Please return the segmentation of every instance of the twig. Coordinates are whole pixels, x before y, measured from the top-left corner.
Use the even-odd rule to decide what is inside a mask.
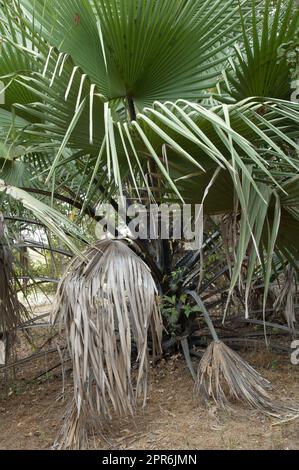
[[[35,377],[28,382],[34,381],[38,379],[55,369],[62,365],[61,361],[52,367],[46,370]],[[64,361],[65,362],[71,361],[70,360],[70,358],[69,358]]]
[[[289,423],[291,421],[295,420],[299,418],[299,413],[298,415],[291,417],[281,421],[279,421],[275,423],[271,424],[271,427],[273,427],[284,424]]]
[[[35,359],[39,357],[41,357],[47,354],[52,354],[50,353],[58,352],[56,347],[46,351],[41,351],[37,353],[35,353],[25,358],[19,360],[11,364],[0,366],[0,371],[3,371],[10,368],[23,364],[30,361],[30,360]],[[66,347],[64,347],[60,349],[66,349]]]

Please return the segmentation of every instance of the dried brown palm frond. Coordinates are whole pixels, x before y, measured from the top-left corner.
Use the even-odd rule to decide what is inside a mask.
[[[275,312],[283,311],[288,325],[289,329],[294,332],[296,320],[294,298],[297,292],[297,285],[295,269],[292,265],[288,265],[284,271],[284,286],[280,289],[276,299],[273,306]]]
[[[195,382],[195,391],[203,400],[207,402],[211,399],[219,406],[224,407],[228,405],[229,400],[233,400],[244,402],[266,414],[280,418],[286,418],[298,415],[299,408],[295,406],[288,406],[273,399],[270,395],[271,384],[265,379],[238,354],[219,339],[209,314],[198,294],[194,291],[186,291],[196,302],[201,309],[212,336],[213,340],[206,350],[200,361]]]
[[[76,258],[71,264],[69,269],[58,288],[53,315],[53,322],[59,322],[64,331],[73,365],[74,395],[75,405],[70,407],[65,417],[65,423],[59,438],[59,446],[64,447],[81,447],[86,445],[88,421],[91,417],[98,417],[99,427],[113,416],[134,415],[138,398],[143,396],[143,406],[146,402],[147,392],[148,351],[147,337],[150,327],[154,337],[153,344],[160,349],[162,330],[162,322],[156,300],[157,290],[150,271],[146,265],[123,240],[104,240],[87,249],[83,258]],[[137,367],[133,375],[131,358],[133,339],[137,350]],[[155,350],[152,354],[158,354],[160,350]]]
[[[235,352],[221,341],[212,341],[208,347],[200,362],[196,382],[196,391],[206,399],[212,398],[217,403],[224,407],[227,403],[227,396],[240,400],[246,399],[249,403],[258,407],[262,404],[269,398],[267,391],[270,387],[270,383],[264,379],[245,361]]]
[[[0,213],[0,339],[5,345],[6,351],[2,354],[3,358],[2,361],[5,362],[5,353],[8,349],[8,334],[11,340],[12,340],[17,327],[20,323],[28,318],[28,313],[24,305],[19,301],[17,296],[13,268],[13,263],[11,251],[9,245],[3,214]]]
[[[200,362],[198,370],[195,388],[196,392],[206,401],[210,399],[222,407],[227,407],[229,399],[244,402],[264,413],[277,418],[285,418],[298,415],[299,411],[298,407],[292,407],[273,399],[270,395],[271,384],[266,380],[238,354],[221,341],[212,341],[208,347]]]
[[[95,425],[99,426],[101,433],[102,424],[101,420],[94,419],[87,407],[83,403],[79,414],[78,411],[77,404],[74,397],[67,406],[66,410],[63,417],[63,424],[57,436],[56,441],[52,447],[52,449],[80,449],[84,446],[86,446],[89,440],[89,431],[92,431],[92,426]]]

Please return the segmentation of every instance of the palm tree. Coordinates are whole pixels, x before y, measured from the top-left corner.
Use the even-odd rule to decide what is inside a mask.
[[[283,268],[290,263],[296,268],[298,248],[299,195],[298,164],[299,104],[290,100],[292,79],[286,50],[298,35],[299,16],[295,0],[226,0],[90,0],[14,0],[1,0],[0,27],[1,40],[0,77],[5,87],[5,105],[0,108],[1,135],[3,142],[0,190],[20,202],[67,243],[78,256],[59,288],[56,313],[65,321],[71,354],[75,365],[75,404],[70,410],[65,445],[77,444],[83,431],[78,417],[95,411],[109,416],[109,404],[118,414],[133,412],[138,394],[132,392],[131,374],[131,330],[136,339],[139,362],[137,393],[146,369],[146,349],[147,329],[152,324],[159,340],[161,331],[156,302],[156,287],[162,296],[170,292],[172,274],[175,268],[172,244],[160,242],[153,257],[152,244],[138,240],[129,247],[118,241],[98,243],[82,257],[71,238],[82,236],[77,227],[52,207],[55,200],[79,208],[79,216],[97,220],[96,206],[106,200],[116,205],[116,196],[125,194],[130,201],[203,203],[206,216],[232,216],[230,230],[235,232],[228,303],[246,264],[244,296],[246,315],[252,279],[258,268],[264,280],[263,305],[265,309],[274,260]],[[204,314],[214,339],[199,368],[197,390],[209,392],[217,401],[224,402],[224,393],[218,381],[227,363],[233,365],[227,381],[233,394],[277,414],[278,408],[269,401],[262,378],[219,341],[204,305],[193,288],[200,252],[180,261],[184,274],[175,290],[176,298],[188,294]],[[90,308],[96,318],[109,319],[110,354],[100,358],[96,350],[107,347],[103,321],[95,324]],[[109,267],[115,255],[121,267],[114,281]],[[248,381],[237,382],[232,376],[246,370]],[[208,380],[207,369],[213,359],[215,375]],[[148,305],[141,311],[135,304],[137,298]],[[38,196],[49,196],[50,204],[41,203]],[[143,328],[136,327],[136,317],[142,322]],[[146,293],[143,286],[145,280],[150,289]],[[94,381],[96,392],[91,391]],[[143,257],[144,263],[135,254]]]

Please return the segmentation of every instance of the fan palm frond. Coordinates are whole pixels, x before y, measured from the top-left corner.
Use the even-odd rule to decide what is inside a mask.
[[[84,243],[88,243],[88,241],[76,226],[68,219],[53,208],[41,202],[25,191],[11,185],[6,184],[3,180],[0,180],[0,193],[3,193],[16,201],[20,202],[23,206],[34,214],[38,220],[42,222],[49,230],[57,235],[68,246],[72,253],[81,256],[81,251],[72,240],[71,235],[78,240],[79,239]]]
[[[297,2],[293,0],[288,1],[278,0],[275,5],[275,10],[269,1],[262,2],[258,10],[252,1],[251,14],[245,19],[242,15],[242,10],[240,10],[243,31],[241,40],[236,46],[236,53],[232,62],[233,70],[225,70],[224,75],[224,88],[228,96],[237,101],[254,96],[289,99],[291,95],[291,81],[290,68],[285,56],[280,53],[280,48],[292,40],[299,28],[299,18]],[[247,34],[250,29],[251,34]]]

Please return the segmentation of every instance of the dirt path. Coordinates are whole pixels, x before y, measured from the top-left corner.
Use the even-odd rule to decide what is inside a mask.
[[[193,399],[193,384],[182,358],[173,358],[161,364],[151,373],[151,390],[146,409],[138,415],[135,428],[130,422],[117,423],[114,428],[113,448],[126,449],[299,449],[299,419],[283,425],[273,426],[275,421],[241,405],[233,405],[229,413],[218,411],[214,408],[207,410],[199,406]],[[32,371],[32,367],[24,366],[20,372],[21,378],[7,396],[2,389],[0,400],[0,449],[46,449],[51,446],[60,425],[65,403],[61,399],[62,378],[59,370],[40,383],[36,381],[28,383],[26,376],[34,377],[39,368],[43,369],[45,364],[41,363],[35,365],[36,370]],[[275,395],[286,402],[290,400],[299,402],[299,367],[292,366],[284,359],[271,357],[265,359],[265,364],[257,369],[274,385]],[[90,445],[96,448],[107,448],[107,444],[103,443],[98,437]],[[253,366],[256,358],[247,356]],[[65,389],[71,393],[70,382]]]

